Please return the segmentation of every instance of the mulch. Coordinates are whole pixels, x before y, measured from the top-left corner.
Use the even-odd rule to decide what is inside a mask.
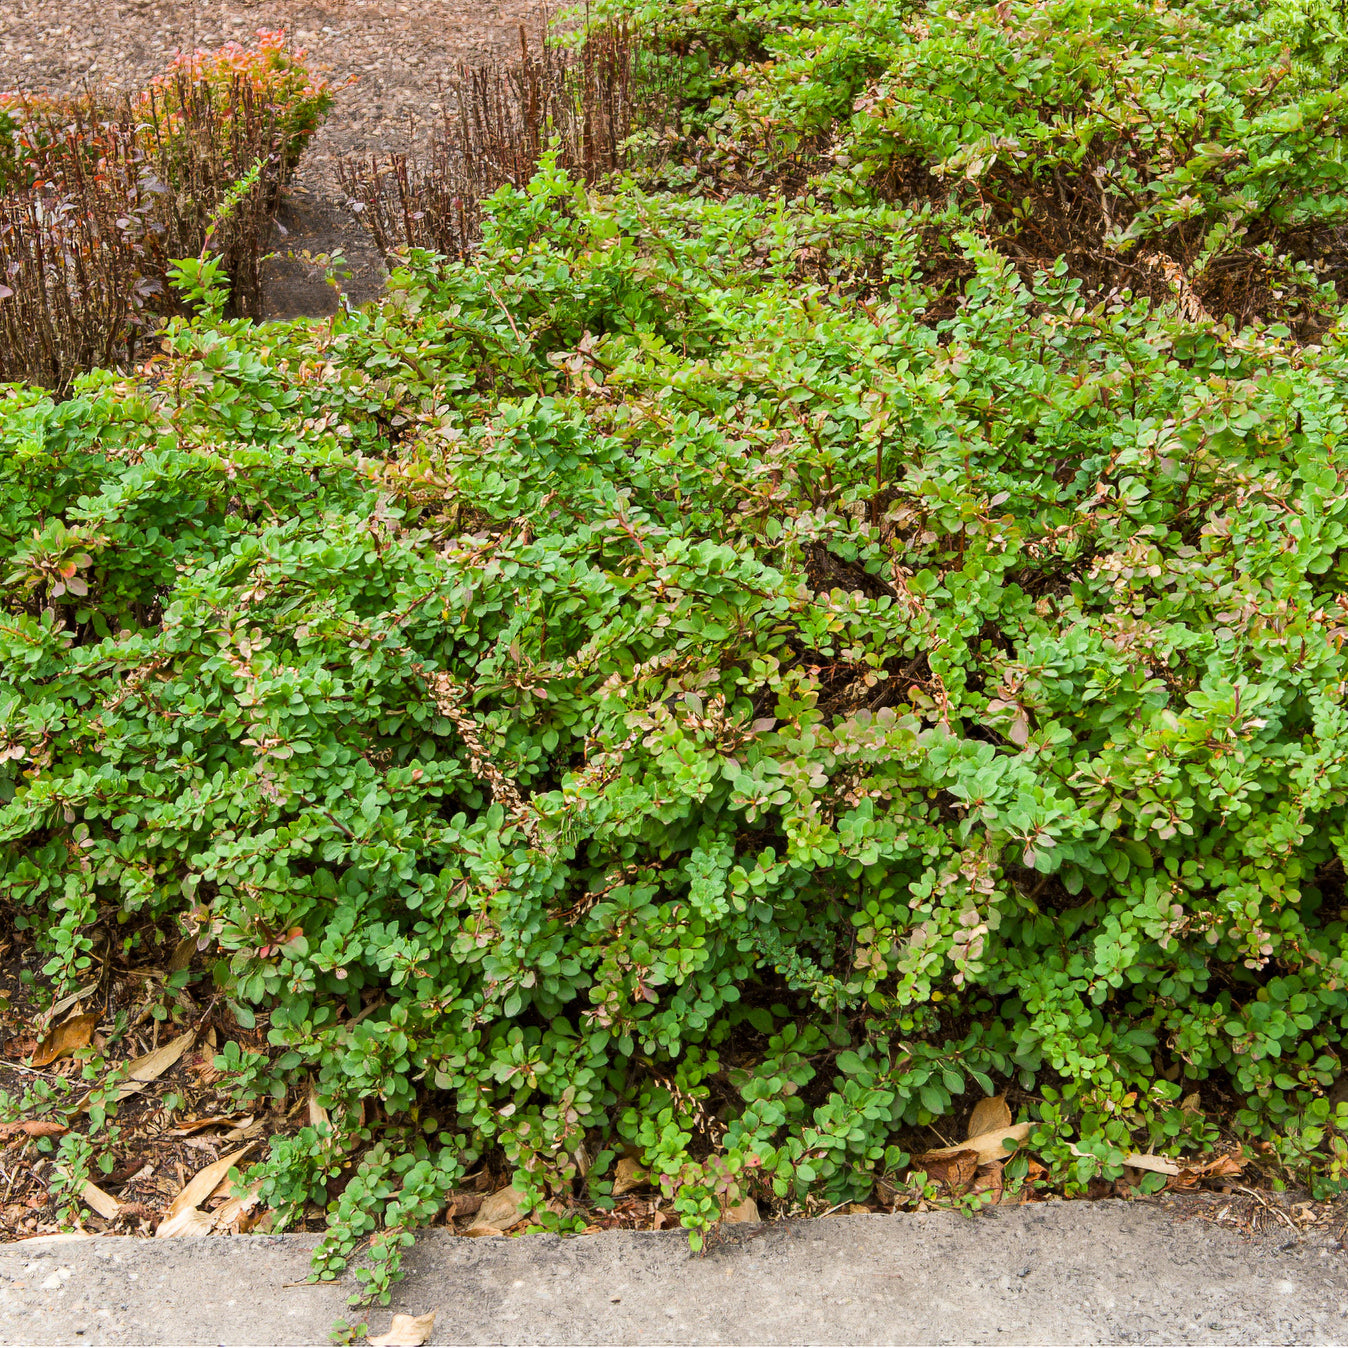
[[[172,1200],[198,1170],[252,1142],[258,1151],[268,1135],[290,1129],[285,1104],[240,1110],[220,1087],[222,1075],[213,1062],[227,1035],[254,1049],[266,1043],[260,1028],[243,1031],[213,1001],[200,1002],[192,993],[165,989],[165,967],[116,968],[109,960],[91,974],[84,995],[53,1017],[39,1010],[42,956],[12,939],[0,942],[0,1240],[20,1239],[59,1230],[61,1209],[73,1203],[85,1231],[149,1235]],[[191,1040],[168,1069],[118,1104],[115,1121],[92,1139],[112,1170],[93,1169],[92,1180],[119,1203],[119,1211],[109,1219],[87,1210],[77,1196],[61,1193],[57,1147],[66,1131],[81,1131],[83,1115],[67,1118],[70,1106],[129,1062],[146,1057],[191,1033]],[[51,1025],[84,1014],[93,1028],[82,1048],[45,1063],[40,1051]]]
[[[312,191],[336,183],[336,163],[342,156],[403,149],[415,141],[441,109],[441,90],[464,63],[477,64],[493,56],[518,50],[521,24],[535,43],[542,32],[543,12],[537,0],[420,0],[410,4],[387,0],[339,0],[324,4],[263,0],[259,3],[209,0],[5,0],[0,6],[0,87],[69,94],[92,82],[116,89],[134,89],[162,70],[178,51],[216,47],[230,40],[249,42],[257,29],[282,29],[308,56],[310,63],[341,88],[331,116],[309,147],[296,182]]]

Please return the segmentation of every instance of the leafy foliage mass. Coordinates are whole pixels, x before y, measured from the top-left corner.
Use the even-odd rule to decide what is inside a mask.
[[[605,1203],[616,1152],[634,1148],[696,1235],[745,1190],[786,1205],[860,1198],[978,1094],[1007,1087],[1061,1186],[1119,1174],[1127,1151],[1202,1151],[1226,1128],[1328,1192],[1348,1157],[1330,1101],[1348,1017],[1348,613],[1347,338],[1332,287],[1257,299],[1246,323],[1214,321],[1181,290],[1099,292],[1085,253],[1029,265],[995,199],[1008,183],[1092,185],[1117,231],[1095,249],[1126,261],[1148,237],[1175,253],[1226,229],[1214,258],[1285,250],[1339,227],[1333,154],[1306,157],[1309,118],[1272,130],[1266,106],[1311,108],[1337,154],[1335,52],[1290,55],[1261,112],[1254,94],[1297,29],[1270,17],[1232,24],[1216,6],[828,6],[781,1],[748,11],[703,7],[671,41],[745,54],[688,122],[706,157],[767,115],[833,142],[800,199],[587,190],[546,158],[530,185],[496,193],[478,250],[459,262],[411,252],[381,306],[316,325],[171,324],[154,379],[90,375],[65,402],[16,386],[0,406],[0,526],[8,556],[0,644],[0,885],[63,987],[85,977],[101,931],[122,945],[196,934],[206,976],[245,1028],[262,1016],[271,1053],[224,1045],[240,1094],[280,1094],[309,1078],[332,1121],[278,1140],[257,1175],[282,1219],[293,1218],[351,1163],[319,1260],[332,1271],[370,1234],[385,1277],[399,1246],[486,1153],[506,1157],[542,1225],[565,1226],[576,1202]],[[868,188],[911,158],[933,177],[1002,126],[942,197]],[[1168,81],[1137,73],[1151,49],[1132,24],[1216,51],[1199,76],[1157,44]],[[961,115],[940,83],[980,60],[1007,70]],[[1184,180],[1177,135],[1230,149]],[[1091,57],[1039,56],[1047,14]]]

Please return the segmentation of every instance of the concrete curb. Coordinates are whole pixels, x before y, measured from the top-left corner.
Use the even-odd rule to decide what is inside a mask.
[[[1148,1204],[1042,1203],[968,1218],[949,1213],[847,1217],[731,1229],[730,1238],[702,1258],[691,1257],[682,1234],[614,1232],[589,1237],[468,1240],[437,1229],[419,1238],[390,1308],[360,1312],[381,1333],[393,1311],[438,1311],[432,1344],[855,1344],[1342,1343],[1348,1340],[1348,1259],[1329,1233],[1247,1239],[1203,1220],[1178,1220]],[[0,1344],[323,1344],[345,1306],[352,1282],[305,1286],[312,1235],[153,1241],[103,1238],[63,1243],[31,1242],[0,1248]]]

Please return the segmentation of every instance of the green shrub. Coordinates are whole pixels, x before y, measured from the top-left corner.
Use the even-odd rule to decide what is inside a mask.
[[[670,28],[670,42],[700,40],[721,53],[743,46],[740,30],[749,27],[762,58],[727,67],[728,87],[714,99],[697,158],[706,179],[761,190],[779,182],[844,203],[957,201],[1029,278],[1034,269],[1062,256],[1091,293],[1123,288],[1167,300],[1174,286],[1218,317],[1285,319],[1306,335],[1327,326],[1338,302],[1322,289],[1331,280],[1346,294],[1342,229],[1348,216],[1348,175],[1343,156],[1347,35],[1343,11],[1318,0],[1281,0],[1265,6],[1126,0],[1014,0],[1002,4],[856,0],[835,4],[774,3],[696,5]],[[604,15],[634,13],[654,28],[667,7],[642,0],[609,0]]]
[[[543,1225],[569,1225],[578,1202],[605,1204],[614,1153],[634,1147],[696,1235],[745,1190],[783,1203],[859,1199],[941,1120],[1007,1084],[1069,1192],[1137,1150],[1203,1149],[1219,1135],[1182,1097],[1237,1100],[1222,1122],[1329,1188],[1347,977],[1348,722],[1345,701],[1348,355],[1341,328],[1302,348],[1283,329],[1198,323],[1126,295],[1090,306],[1063,262],[1025,281],[975,232],[953,238],[971,278],[953,313],[919,261],[939,218],[882,206],[847,209],[587,192],[546,161],[530,188],[496,195],[480,252],[467,264],[411,255],[382,307],[311,327],[173,326],[157,387],[90,375],[66,403],[17,387],[0,404],[0,532],[9,555],[0,645],[0,889],[61,986],[84,979],[101,929],[127,958],[196,932],[207,977],[242,1024],[265,1027],[270,1055],[226,1043],[219,1060],[247,1096],[313,1081],[333,1123],[277,1140],[257,1175],[282,1222],[326,1202],[333,1227],[318,1260],[331,1273],[374,1231],[381,1291],[405,1236],[489,1150],[505,1156]],[[353,1159],[357,1174],[330,1203],[327,1183]]]

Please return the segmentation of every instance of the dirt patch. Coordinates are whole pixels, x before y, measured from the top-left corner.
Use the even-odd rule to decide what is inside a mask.
[[[384,265],[367,232],[354,219],[342,200],[324,185],[318,190],[296,184],[286,192],[278,214],[265,281],[265,317],[280,320],[335,314],[338,304],[338,287],[354,308],[378,296],[386,277]],[[318,261],[338,253],[345,259],[346,266]]]
[[[267,1137],[300,1126],[294,1103],[260,1100],[241,1110],[221,1088],[222,1076],[213,1061],[231,1039],[247,1050],[265,1046],[265,1025],[243,1030],[210,994],[166,988],[163,965],[126,967],[109,958],[90,978],[79,995],[42,1010],[40,956],[27,945],[16,950],[0,943],[0,1240],[16,1240],[60,1229],[65,1208],[89,1231],[149,1235],[173,1198],[197,1171],[251,1143],[253,1156],[264,1152]],[[71,1106],[115,1078],[130,1078],[139,1070],[145,1081],[129,1084],[112,1126],[94,1141],[112,1169],[92,1168],[90,1179],[117,1203],[117,1213],[103,1217],[61,1186],[57,1150],[63,1134],[85,1131],[86,1113]],[[61,1037],[50,1032],[67,1023],[82,1025],[83,1033],[69,1037],[51,1062],[41,1050]]]
[[[341,249],[353,274],[343,288],[354,305],[377,294],[385,273],[368,237],[345,207],[336,170],[341,158],[404,151],[419,145],[442,112],[444,90],[461,66],[518,50],[522,25],[531,44],[540,41],[546,21],[538,0],[501,0],[477,4],[462,0],[418,0],[416,4],[379,0],[338,0],[322,4],[269,0],[262,3],[210,0],[60,0],[55,4],[23,0],[0,0],[0,87],[68,94],[91,84],[131,90],[163,70],[177,52],[250,40],[258,29],[282,29],[308,56],[310,63],[340,87],[331,114],[306,151],[281,213],[268,280],[267,316],[283,318],[331,313],[338,302],[321,269],[302,259]]]

